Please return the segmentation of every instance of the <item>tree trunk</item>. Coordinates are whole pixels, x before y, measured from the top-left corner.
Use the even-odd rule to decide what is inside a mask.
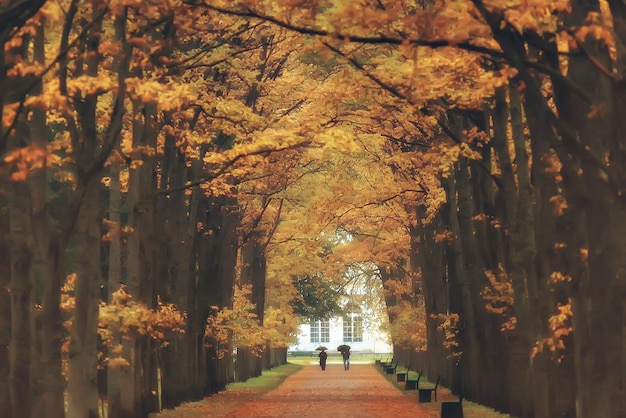
[[[68,364],[69,368],[68,381],[68,418],[99,418],[98,401],[97,370],[98,355],[97,336],[100,293],[100,227],[102,217],[100,211],[99,186],[95,184],[89,188],[77,224],[77,231],[75,245],[78,262],[76,270],[76,277],[74,293],[75,297],[75,306],[71,331]]]
[[[529,417],[533,415],[532,386],[537,385],[542,386],[546,380],[531,384],[529,363],[530,341],[529,337],[531,333],[527,290],[527,269],[533,265],[527,262],[526,254],[531,255],[528,237],[522,236],[523,231],[532,227],[532,223],[528,225],[528,219],[520,220],[518,214],[520,207],[518,192],[518,184],[514,175],[512,159],[509,152],[510,144],[508,133],[509,110],[506,101],[506,88],[502,87],[496,90],[496,103],[493,119],[494,129],[493,146],[496,153],[501,174],[502,196],[504,210],[502,223],[510,242],[506,256],[514,298],[513,313],[516,320],[515,330],[508,332],[507,342],[509,358],[507,373],[509,379],[508,390],[509,410],[514,414],[523,417]],[[525,168],[520,168],[522,176]],[[518,182],[520,177],[518,173]]]
[[[198,372],[198,364],[190,359],[198,357],[189,353],[195,353],[198,347],[195,325],[197,320],[196,303],[196,259],[193,252],[197,238],[197,227],[199,200],[203,199],[201,190],[198,186],[192,189],[190,200],[186,198],[185,191],[175,192],[163,203],[168,206],[166,229],[168,256],[167,264],[168,276],[167,281],[161,294],[165,301],[175,303],[179,309],[188,313],[184,335],[176,335],[168,346],[161,349],[162,373],[162,399],[164,408],[172,408],[185,401],[201,399],[203,390],[194,388],[194,377]],[[189,171],[193,174],[195,170],[187,170],[184,157],[178,150],[173,136],[166,135],[164,163],[164,176],[170,188],[182,187],[187,180]],[[202,165],[199,161],[193,165]]]
[[[108,256],[108,276],[107,280],[108,296],[108,302],[112,302],[112,293],[118,290],[121,284],[122,276],[122,266],[121,225],[121,192],[120,173],[121,165],[119,161],[115,160],[111,165],[109,171],[110,183],[108,220],[110,225],[110,236]],[[119,409],[120,401],[120,386],[119,384],[120,374],[119,370],[114,369],[107,367],[107,393],[108,417],[117,417],[120,413]],[[119,332],[115,331],[112,339],[115,343],[120,340]]]
[[[12,417],[30,417],[31,412],[30,361],[31,334],[30,327],[31,310],[30,306],[31,282],[32,246],[29,214],[31,210],[31,199],[25,182],[11,183],[9,203],[10,228],[9,233],[11,266],[9,275],[10,279],[10,319],[11,338],[9,345],[9,358],[10,372],[8,381]]]
[[[446,358],[446,354],[442,348],[444,343],[438,330],[437,315],[448,313],[448,294],[446,284],[447,279],[444,255],[444,243],[435,241],[435,236],[445,228],[442,218],[438,216],[429,223],[426,223],[426,208],[420,205],[416,210],[419,221],[418,227],[412,231],[412,247],[416,249],[412,251],[412,259],[419,263],[423,286],[424,301],[426,314],[426,324],[427,342],[426,363],[436,365],[440,373],[450,381],[454,378],[452,372],[448,367],[449,363]],[[416,364],[412,365],[418,371],[427,364]],[[445,204],[440,212],[445,212]]]
[[[70,418],[99,417],[98,401],[97,370],[98,355],[97,336],[100,295],[100,228],[102,217],[100,206],[100,188],[98,183],[100,179],[95,177],[85,185],[87,189],[78,216],[74,244],[78,262],[75,269],[76,275],[74,294],[75,298],[75,307],[70,337],[68,364],[69,369],[67,394],[68,398],[68,414]],[[83,102],[77,107],[76,112],[81,131],[81,141],[76,150],[81,157],[78,163],[86,171],[91,164],[99,145],[97,129],[97,108],[98,98],[94,93],[86,96]],[[101,28],[101,22],[92,26],[86,41],[87,48],[86,74],[93,77],[98,76],[98,50]],[[92,14],[95,19],[100,7],[94,7]]]
[[[10,290],[12,273],[11,275],[10,246],[9,240],[10,232],[9,207],[1,203],[0,208],[0,270],[8,273],[0,275],[0,410],[4,411],[8,417],[13,417],[11,406],[10,385],[10,372],[11,368],[10,359],[11,327],[11,294]],[[1,199],[5,198],[4,193],[0,193]],[[7,180],[3,179],[1,183],[5,184]]]
[[[256,306],[255,312],[260,326],[263,326],[263,321],[265,301],[266,264],[264,252],[265,248],[258,240],[257,234],[253,233],[248,236],[248,241],[243,244],[241,250],[241,268],[240,283],[243,285],[252,285],[252,291],[250,297],[250,302]],[[245,381],[251,377],[261,376],[262,371],[262,358],[256,357],[248,347],[237,347],[237,381]]]
[[[615,84],[597,70],[596,64],[611,69],[610,49],[601,41],[590,35],[581,42],[587,54],[595,59],[594,63],[587,57],[571,57],[567,77],[590,94],[591,103],[562,89],[555,91],[567,104],[562,108],[564,123],[576,128],[577,138],[587,154],[577,155],[581,174],[574,178],[583,180],[585,187],[566,187],[568,204],[586,214],[586,230],[588,234],[589,274],[582,277],[576,303],[581,305],[576,311],[583,314],[583,318],[575,318],[576,363],[578,376],[578,416],[621,416],[626,414],[625,385],[624,387],[626,365],[624,335],[624,317],[626,313],[622,302],[626,292],[626,225],[623,220],[626,213],[619,201],[621,193],[607,187],[607,176],[619,184],[625,180],[623,164],[625,163],[623,133],[624,87],[615,92]],[[583,25],[589,12],[599,12],[599,3],[574,1],[568,23]],[[610,2],[615,22],[618,48],[622,53],[618,58],[618,77],[623,75],[623,50],[624,32],[619,32],[625,6]],[[589,117],[595,106],[602,106],[602,111],[595,117]],[[598,382],[589,386],[589,381]]]
[[[198,305],[200,312],[208,312],[211,306],[232,308],[235,272],[238,248],[238,240],[239,213],[236,199],[228,198],[211,199],[202,210],[208,232],[199,240],[198,253],[199,277],[198,286]],[[232,347],[226,347],[226,353],[221,359],[216,351],[216,344],[209,340],[210,347],[206,353],[208,370],[205,395],[215,393],[225,389],[227,384],[233,382]],[[206,324],[206,313],[203,319]]]

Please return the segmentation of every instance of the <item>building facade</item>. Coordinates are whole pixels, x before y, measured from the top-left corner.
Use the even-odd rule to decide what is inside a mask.
[[[312,320],[299,326],[298,341],[288,349],[292,352],[302,352],[315,351],[318,346],[326,346],[331,354],[339,345],[346,344],[350,346],[352,351],[356,353],[372,354],[391,353],[390,337],[383,324],[375,315],[367,315],[367,312],[351,312],[339,317],[322,320]]]

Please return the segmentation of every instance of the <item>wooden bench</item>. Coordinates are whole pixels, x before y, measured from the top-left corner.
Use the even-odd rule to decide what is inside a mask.
[[[308,356],[314,357],[317,356],[317,352],[315,351],[290,351],[289,354],[291,357]]]
[[[459,393],[459,401],[448,401],[442,402],[441,407],[441,418],[464,418],[463,410],[462,405],[462,393]]]
[[[384,369],[386,370],[386,374],[395,374],[398,366],[398,360],[397,362],[396,360],[395,365],[392,365],[388,366]]]
[[[437,390],[440,380],[440,376],[438,376],[438,377],[434,386],[435,387],[426,387],[420,388],[418,385],[418,399],[420,403],[424,403],[431,402],[432,398],[432,394],[434,393],[434,397],[436,402],[437,400]]]
[[[392,365],[394,359],[393,358],[389,361],[381,362],[379,363],[382,368],[385,369],[390,366]],[[388,358],[389,360],[389,357]]]
[[[411,366],[410,363],[407,367],[407,370],[404,372],[397,372],[396,375],[397,382],[405,382],[408,374],[410,370]]]
[[[422,371],[420,370],[418,374],[417,379],[413,380],[414,379],[410,379],[410,375],[407,371],[407,378],[406,376],[405,386],[404,390],[414,390],[418,389],[420,380],[422,375]]]

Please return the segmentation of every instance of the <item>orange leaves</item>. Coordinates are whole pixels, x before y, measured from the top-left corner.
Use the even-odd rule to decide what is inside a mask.
[[[560,272],[556,271],[555,271],[553,272],[552,272],[549,279],[549,283],[554,285],[554,284],[566,282],[571,282],[573,278],[569,275],[565,275]]]
[[[106,233],[101,238],[103,242],[110,242],[114,236],[126,237],[134,233],[134,229],[129,226],[121,226],[119,223],[113,222],[107,219],[103,219],[102,224],[108,229]]]
[[[112,338],[115,333],[120,333],[123,337],[143,335],[148,336],[155,340],[159,341],[163,344],[167,344],[166,337],[166,332],[184,332],[185,314],[178,311],[174,305],[162,303],[159,299],[157,309],[152,309],[143,303],[135,301],[132,296],[123,287],[112,293],[112,298],[110,303],[101,302],[99,317],[99,333],[104,343],[108,345],[113,342]]]
[[[43,65],[39,64],[30,64],[22,62],[18,62],[13,65],[7,72],[6,77],[11,78],[15,77],[19,77],[36,76],[42,73],[44,69]]]
[[[480,154],[472,149],[468,143],[463,142],[461,144],[450,146],[441,145],[436,148],[439,152],[439,159],[437,168],[442,178],[447,178],[455,171],[454,164],[461,158],[467,158],[476,160],[480,160],[481,158]]]
[[[84,98],[91,95],[99,95],[110,92],[116,92],[118,87],[117,79],[114,74],[103,72],[96,77],[85,75],[83,75],[69,79],[67,83],[68,94],[72,96]]]
[[[508,275],[501,264],[497,271],[485,270],[485,275],[489,281],[489,285],[484,287],[480,294],[486,302],[485,309],[494,314],[502,316],[503,321],[500,327],[500,331],[507,331],[515,329],[517,323],[517,319],[513,314],[514,296],[511,278],[509,274]]]
[[[590,12],[587,17],[585,25],[578,27],[574,35],[576,40],[581,43],[585,42],[589,35],[592,39],[603,40],[604,44],[610,47],[615,47],[615,38],[613,34],[612,28],[608,27],[607,24],[599,13]]]
[[[286,347],[295,342],[295,331],[298,325],[295,315],[280,308],[270,307],[265,308],[263,327],[263,333],[266,340],[267,340],[271,347]],[[274,300],[275,304],[278,301]]]
[[[413,290],[413,285],[410,280],[396,280],[390,279],[385,281],[385,287],[386,291],[394,295],[394,297],[399,298],[403,296],[412,294]]]
[[[128,360],[122,357],[122,346],[117,338],[127,339],[138,336],[147,336],[159,342],[164,346],[168,344],[166,333],[171,332],[183,333],[185,324],[185,314],[180,312],[174,305],[162,303],[159,298],[157,309],[152,309],[143,303],[135,301],[132,296],[122,287],[113,293],[110,303],[100,302],[98,321],[98,333],[103,343],[115,357],[106,358],[107,364],[111,367],[124,367],[129,365]],[[76,272],[66,276],[66,280],[61,293],[61,310],[68,315],[68,319],[63,323],[66,329],[71,329],[73,322],[72,316],[75,308],[74,290],[77,277]]]
[[[31,171],[45,167],[47,156],[49,155],[47,151],[34,145],[16,149],[8,153],[4,160],[12,169],[12,173],[10,179],[14,181],[25,181]]]
[[[61,291],[61,303],[60,307],[63,312],[73,312],[75,305],[75,299],[73,293],[75,285],[76,277],[76,273],[72,273],[67,276],[64,284]],[[66,328],[69,328],[71,321],[65,324]]]
[[[398,305],[389,308],[390,316],[393,318],[390,324],[390,331],[394,344],[412,348],[417,351],[425,351],[427,339],[426,336],[426,314],[423,301],[421,299],[416,307],[405,301],[401,301]]]
[[[526,30],[536,31],[542,33],[555,30],[559,21],[559,16],[572,10],[568,0],[559,0],[548,2],[537,0],[491,0],[485,3],[490,10],[498,14],[502,14],[505,17],[503,23],[508,23],[514,27],[518,32],[522,33]]]
[[[563,195],[559,194],[551,197],[549,200],[552,205],[553,209],[553,213],[558,216],[562,216],[567,208],[568,208],[568,205],[567,201]]]
[[[130,365],[129,361],[122,357],[113,357],[107,359],[107,365],[109,369],[113,370],[122,369],[130,366]]]
[[[191,84],[181,83],[171,79],[165,81],[148,80],[137,78],[129,78],[127,81],[127,89],[130,97],[143,103],[156,103],[160,111],[170,111],[179,110],[185,105],[196,100],[197,96]]]
[[[447,358],[454,358],[459,359],[463,353],[460,349],[460,345],[457,339],[458,335],[458,324],[460,320],[459,315],[455,313],[445,314],[441,313],[439,314],[432,314],[431,318],[438,321],[437,329],[442,332],[444,337],[443,345],[444,349],[451,351]]]
[[[222,357],[230,348],[228,344],[231,336],[235,347],[245,348],[250,350],[252,354],[260,356],[266,341],[264,334],[263,329],[259,323],[258,318],[255,312],[256,306],[250,302],[251,286],[246,284],[245,286],[236,286],[234,294],[233,309],[225,308],[220,309],[215,306],[211,307],[212,311],[208,318],[205,336],[214,344],[219,356]]]
[[[531,353],[531,357],[534,357],[541,352],[547,349],[558,362],[561,362],[563,358],[561,351],[566,349],[564,339],[571,334],[573,330],[572,319],[573,315],[572,308],[572,300],[569,298],[567,303],[557,305],[557,313],[553,315],[549,318],[549,327],[552,332],[552,336],[537,341]]]

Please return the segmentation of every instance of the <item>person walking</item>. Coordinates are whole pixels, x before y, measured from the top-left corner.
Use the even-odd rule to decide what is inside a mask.
[[[349,358],[350,360],[350,349],[345,349],[341,351],[342,357],[343,358],[344,370],[349,370],[350,363]]]
[[[328,356],[325,350],[321,350],[321,351],[319,354],[319,363],[322,370],[323,372],[326,368],[327,356]]]

